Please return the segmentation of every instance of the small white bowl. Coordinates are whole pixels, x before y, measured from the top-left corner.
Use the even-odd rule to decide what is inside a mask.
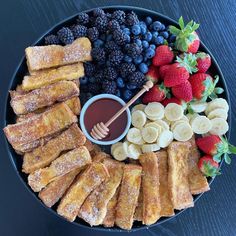
[[[80,126],[83,132],[88,139],[92,142],[99,145],[111,145],[116,143],[125,137],[130,127],[131,123],[131,114],[129,109],[126,109],[127,117],[127,122],[126,127],[123,133],[117,138],[113,140],[106,141],[102,141],[94,139],[89,133],[86,129],[84,122],[84,116],[87,109],[90,105],[96,101],[104,98],[105,99],[111,99],[119,102],[122,106],[126,105],[126,103],[120,98],[114,95],[108,94],[101,94],[93,97],[86,102],[83,107],[80,114]]]

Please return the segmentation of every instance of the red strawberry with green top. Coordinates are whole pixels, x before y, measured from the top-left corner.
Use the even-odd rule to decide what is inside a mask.
[[[187,105],[185,102],[175,97],[170,97],[172,98],[166,98],[161,102],[163,106],[166,106],[170,103],[175,103],[182,106],[184,110],[186,109]]]
[[[199,52],[196,54],[197,62],[197,66],[198,72],[204,73],[210,68],[211,64],[211,58],[209,54],[203,52]]]
[[[187,79],[186,81],[178,85],[171,88],[172,93],[176,98],[186,101],[184,102],[188,102],[191,101],[193,97],[192,94],[192,88],[190,83]]]
[[[189,81],[191,83],[193,95],[193,98],[198,100],[205,101],[206,101],[208,97],[212,99],[216,98],[217,96],[217,94],[221,94],[224,90],[222,88],[216,87],[215,87],[219,79],[218,75],[217,77],[216,75],[215,80],[208,74],[204,73],[197,73],[195,74],[190,76]]]
[[[164,65],[159,67],[159,71],[160,79],[162,79],[163,81],[166,72],[167,72],[170,65]]]
[[[153,86],[149,91],[145,93],[143,97],[142,102],[145,104],[152,102],[158,102],[162,101],[167,97],[169,96],[169,91],[168,89],[164,87],[163,82],[162,84],[156,85]]]
[[[229,156],[229,154],[233,153],[234,155],[236,152],[236,147],[231,144],[228,143],[227,139],[224,138],[216,135],[210,135],[208,136],[207,136],[196,139],[196,143],[199,149],[203,151],[205,153],[213,156],[213,158],[216,162],[220,162],[221,160],[222,155],[224,155],[224,159],[227,164],[230,164],[231,160]]]
[[[195,31],[199,26],[200,25],[193,21],[191,21],[185,26],[183,19],[183,17],[181,16],[178,21],[180,29],[174,26],[170,26],[169,29],[169,30],[172,34],[176,36],[175,46],[179,51],[186,52],[196,53],[197,52],[200,45],[200,40],[196,32]]]
[[[166,45],[162,45],[158,47],[157,47],[155,52],[155,56],[154,56],[152,61],[153,65],[158,66],[166,65],[171,63],[172,62],[174,58],[174,54],[171,48]]]
[[[160,76],[159,75],[158,68],[152,65],[149,67],[149,69],[146,75],[147,80],[151,80],[155,85],[158,81]]]
[[[198,163],[198,167],[205,176],[210,177],[215,177],[215,176],[220,174],[219,168],[219,164],[215,161],[214,161],[212,156],[208,155],[206,155],[200,158]]]

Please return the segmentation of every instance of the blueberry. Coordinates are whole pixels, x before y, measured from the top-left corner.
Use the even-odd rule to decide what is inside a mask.
[[[159,45],[164,43],[164,39],[163,36],[158,36],[155,41],[155,44]]]
[[[135,64],[139,64],[143,61],[143,57],[144,56],[140,55],[135,58],[134,57],[134,62]]]
[[[166,29],[164,28],[166,28],[164,24],[161,24],[161,29],[159,30],[163,30],[162,31]]]
[[[124,57],[124,61],[128,63],[132,62],[132,58],[130,56],[126,55]]]
[[[139,25],[135,24],[137,25],[132,26],[132,29],[131,30],[134,35],[139,35],[141,33],[141,29]]]
[[[142,41],[139,39],[135,39],[134,41],[138,46],[142,46]]]
[[[116,81],[118,87],[120,88],[124,88],[125,86],[123,79],[120,77],[118,77]]]
[[[156,22],[153,22],[151,26],[153,30],[158,31],[162,29],[162,23],[158,21],[154,21]]]
[[[152,39],[158,37],[159,33],[157,31],[153,31],[152,34]]]
[[[111,41],[113,38],[112,34],[108,34],[106,37],[106,41]]]
[[[148,72],[148,68],[147,64],[143,63],[142,63],[140,64],[139,65],[139,70],[144,74],[146,74]]]
[[[121,93],[119,89],[117,89],[115,93],[116,96],[119,97],[121,96]]]
[[[166,40],[169,36],[169,33],[166,31],[162,31],[161,33],[160,31],[160,36],[163,36]]]
[[[127,89],[132,90],[136,89],[138,87],[135,85],[130,83],[129,82],[126,86]]]
[[[144,40],[147,40],[145,41],[150,42],[152,39],[152,33],[151,32],[147,32],[144,36]]]
[[[146,22],[141,21],[140,23],[141,33],[143,35],[145,35],[147,31],[147,27],[145,23]]]
[[[126,43],[130,43],[131,40],[129,34],[128,36],[126,33],[125,38]]]
[[[106,34],[102,34],[102,36],[101,34],[99,38],[104,41],[106,40]]]
[[[148,16],[149,17],[146,17],[145,21],[147,25],[153,24],[152,23],[152,18]]]
[[[93,46],[96,47],[101,47],[104,43],[102,40],[98,39],[95,41],[94,40]]]
[[[169,36],[169,37],[168,41],[171,42],[175,42],[176,38],[176,36],[172,34]]]
[[[149,47],[149,43],[145,40],[143,40],[142,43],[143,48],[148,48]]]
[[[155,49],[154,51],[153,49],[149,47],[146,51],[145,56],[150,59],[150,58],[154,57],[155,53]]]
[[[153,49],[154,51],[156,48],[156,46],[154,44],[150,44],[149,48]]]
[[[132,91],[128,90],[130,89],[125,89],[127,90],[124,90],[123,95],[124,100],[130,100],[133,95]]]
[[[124,28],[123,31],[125,34],[130,35],[130,29],[128,28]]]
[[[96,82],[96,78],[94,77],[89,77],[88,81],[91,83],[95,83]]]
[[[80,78],[80,84],[83,85],[87,84],[88,83],[88,79],[85,75],[84,77]]]

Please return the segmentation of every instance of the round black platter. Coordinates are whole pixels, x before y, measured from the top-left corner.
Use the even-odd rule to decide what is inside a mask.
[[[40,200],[37,196],[37,194],[33,192],[27,183],[27,175],[21,171],[22,163],[22,157],[18,155],[7,141],[5,138],[6,145],[8,149],[9,156],[13,165],[15,169],[16,173],[25,187],[42,207],[61,218],[56,212],[57,205],[52,208],[47,208]],[[107,11],[112,12],[115,10],[119,9],[127,11],[134,11],[138,14],[139,18],[143,18],[147,16],[151,16],[154,20],[158,20],[167,25],[177,25],[177,22],[159,13],[149,10],[141,8],[128,6],[114,6],[110,7],[102,7]],[[224,89],[224,93],[220,96],[226,99],[230,105],[229,95],[223,75],[216,61],[213,56],[202,42],[199,50],[206,52],[211,55],[212,60],[212,64],[209,72],[213,75],[219,75],[220,79],[218,85]],[[28,72],[25,57],[23,57],[18,66],[9,84],[9,90],[14,90],[18,84],[20,84],[22,80],[24,75]],[[36,41],[33,45],[44,45],[44,37],[51,33],[56,33],[61,27],[66,26],[72,25],[76,20],[77,14],[76,14],[60,22],[56,25],[50,29]],[[5,120],[5,126],[9,124],[15,123],[15,115],[10,105],[10,100],[9,95],[6,99],[4,114]],[[125,231],[116,227],[110,228],[106,228],[102,226],[92,227],[92,228],[86,223],[78,218],[77,217],[76,221],[71,223],[79,227],[83,227],[90,228],[96,230],[116,232]],[[177,216],[185,210],[180,211],[175,211],[175,215],[171,217],[163,217],[154,224],[148,227],[156,226]],[[134,231],[147,228],[147,226],[143,226],[140,222],[134,222],[133,228],[130,231]],[[196,202],[203,194],[199,194],[194,196],[194,202]],[[229,110],[229,118],[228,116],[229,127],[231,127],[231,115]],[[209,178],[208,181],[210,185],[214,179],[214,178]],[[90,9],[84,12],[89,12],[94,9]],[[227,135],[229,139],[230,129]]]

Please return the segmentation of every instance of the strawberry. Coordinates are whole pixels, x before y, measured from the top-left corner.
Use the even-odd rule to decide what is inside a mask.
[[[162,101],[167,97],[169,96],[169,91],[168,89],[164,87],[163,82],[162,84],[156,85],[155,85],[147,92],[145,94],[142,100],[143,103],[146,104],[152,102],[158,102]]]
[[[186,101],[184,102],[188,102],[191,101],[193,97],[192,94],[192,88],[190,83],[187,79],[186,81],[182,83],[179,85],[175,86],[171,88],[172,93],[176,98]]]
[[[220,174],[219,168],[219,164],[215,161],[214,161],[212,156],[208,155],[206,155],[200,158],[198,163],[198,167],[205,176],[210,177],[215,177],[215,176]]]
[[[168,69],[170,65],[164,65],[159,67],[159,71],[160,79],[162,79],[163,81],[166,72],[167,72]]]
[[[170,103],[175,103],[179,105],[182,105],[181,100],[179,100],[179,99],[175,97],[170,97],[172,98],[166,98],[161,102],[163,106],[166,106]]]
[[[197,52],[200,45],[200,40],[196,32],[195,31],[199,26],[200,25],[193,21],[191,21],[185,26],[183,19],[183,17],[181,16],[178,21],[180,29],[174,26],[170,26],[169,29],[169,30],[172,34],[176,36],[175,46],[179,51],[186,52],[196,53]]]
[[[224,90],[222,88],[216,87],[215,87],[220,77],[216,76],[214,82],[213,79],[209,74],[203,73],[197,73],[195,74],[190,76],[189,81],[191,83],[193,95],[193,98],[204,101],[206,101],[209,96],[212,100],[213,99],[217,97],[217,94],[221,94]]]
[[[155,53],[155,55],[152,61],[153,65],[158,66],[166,65],[171,63],[172,62],[174,58],[174,54],[170,47],[169,47],[166,45],[162,45],[158,47],[157,46]]]
[[[197,62],[197,66],[198,72],[204,73],[208,70],[211,65],[211,59],[210,55],[203,52],[199,52],[196,54]]]
[[[212,155],[214,160],[217,162],[220,162],[221,160],[221,156],[224,155],[224,159],[227,164],[230,164],[231,160],[229,156],[229,154],[233,153],[234,155],[236,152],[236,147],[235,147],[231,144],[228,143],[227,139],[220,137],[216,135],[210,135],[208,136],[207,136],[196,139],[196,143],[199,149],[203,151],[205,153],[209,155]]]
[[[155,85],[158,81],[160,76],[159,75],[158,68],[152,65],[149,67],[149,69],[146,75],[147,80],[151,80]]]

